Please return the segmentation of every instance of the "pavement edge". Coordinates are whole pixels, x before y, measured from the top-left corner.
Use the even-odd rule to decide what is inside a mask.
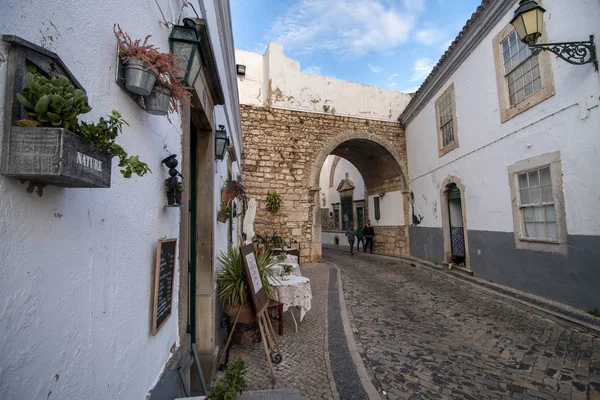
[[[337,265],[328,261],[327,263],[330,267],[337,270],[338,287],[338,291],[342,321],[345,335],[349,351],[362,385],[370,400],[381,400],[381,396],[373,384],[365,366],[357,346],[351,326],[344,295],[342,282],[341,271]]]

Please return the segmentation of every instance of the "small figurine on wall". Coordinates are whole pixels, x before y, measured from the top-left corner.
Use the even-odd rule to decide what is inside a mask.
[[[172,154],[161,161],[165,166],[169,168],[169,177],[165,181],[165,189],[167,194],[168,204],[169,206],[180,205],[182,196],[183,189],[183,185],[182,181],[183,177],[180,172],[175,169],[178,165],[177,156],[176,154]]]

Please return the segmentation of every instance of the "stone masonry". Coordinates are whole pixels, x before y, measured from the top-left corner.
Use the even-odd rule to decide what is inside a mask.
[[[243,179],[248,197],[257,199],[258,204],[254,229],[257,234],[279,235],[283,237],[286,243],[291,240],[299,243],[301,262],[318,262],[321,257],[321,209],[319,205],[318,176],[326,156],[330,154],[343,155],[348,152],[348,159],[355,164],[363,176],[368,193],[395,190],[406,190],[406,146],[403,128],[397,123],[265,107],[242,105],[241,109],[244,143],[243,166]],[[390,227],[391,229],[380,229],[379,236],[376,240],[378,251],[398,254],[406,252],[407,232],[404,227]],[[274,190],[282,197],[281,209],[272,215],[266,208],[266,196]],[[405,220],[408,220],[408,202],[405,198]],[[356,157],[363,157],[352,160],[352,154]],[[376,154],[368,158],[366,154]]]

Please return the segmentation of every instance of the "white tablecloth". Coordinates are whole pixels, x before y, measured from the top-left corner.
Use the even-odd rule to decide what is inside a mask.
[[[298,276],[291,276],[289,280],[270,278],[273,289],[273,293],[271,297],[279,302],[283,303],[284,312],[294,306],[300,307],[300,322],[304,317],[304,316],[311,308],[312,295],[309,278]]]
[[[276,277],[280,280],[281,280],[280,276],[284,273],[283,265],[291,265],[293,268],[291,275],[300,276],[301,276],[299,265],[298,263],[285,262],[281,262],[276,264],[271,268],[271,275]]]

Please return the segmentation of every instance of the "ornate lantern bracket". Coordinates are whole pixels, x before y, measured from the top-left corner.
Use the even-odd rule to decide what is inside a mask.
[[[549,43],[529,45],[533,54],[536,55],[544,50],[552,52],[558,57],[571,64],[576,65],[582,65],[590,63],[593,63],[597,72],[599,69],[596,48],[594,41],[594,35],[590,35],[590,41],[571,42]]]

